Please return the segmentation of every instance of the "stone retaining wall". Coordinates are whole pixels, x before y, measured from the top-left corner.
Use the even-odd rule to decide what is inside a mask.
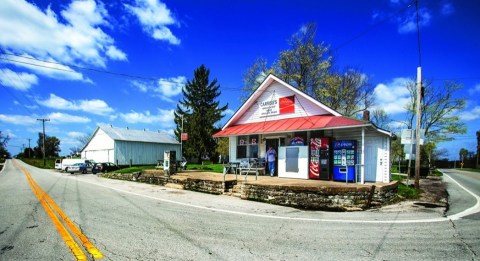
[[[386,204],[397,196],[398,183],[394,182],[391,184],[380,187],[370,186],[354,186],[349,187],[321,186],[323,187],[265,185],[246,183],[237,185],[237,180],[231,180],[224,183],[223,180],[209,180],[197,178],[179,177],[174,175],[170,177],[162,175],[162,173],[155,173],[146,171],[141,173],[122,174],[116,173],[109,173],[101,174],[102,177],[141,182],[160,185],[175,184],[177,188],[219,195],[222,194],[231,193],[235,185],[240,186],[240,196],[242,199],[258,201],[279,205],[305,209],[344,211],[365,209]]]
[[[342,211],[366,209],[375,206],[382,205],[391,201],[397,194],[398,183],[395,182],[389,185],[381,187],[376,187],[373,185],[369,187],[306,187],[298,186],[294,187],[282,186],[273,186],[250,184],[244,184],[242,188],[241,198],[251,200],[266,202],[273,204],[305,209]]]

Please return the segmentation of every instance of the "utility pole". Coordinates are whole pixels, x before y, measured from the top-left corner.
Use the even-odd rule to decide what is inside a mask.
[[[417,84],[416,111],[416,145],[415,168],[415,182],[414,184],[416,189],[420,188],[419,184],[421,156],[420,149],[420,142],[421,120],[421,112],[422,90],[422,75],[421,60],[420,37],[419,13],[418,10],[418,0],[416,0],[417,36],[417,40],[419,64],[417,68]]]
[[[420,160],[420,144],[421,122],[421,91],[422,87],[421,72],[421,67],[417,67],[417,88],[416,109],[416,141],[415,170],[415,188],[419,189],[420,165],[421,161]]]
[[[43,156],[44,166],[46,166],[45,149],[45,121],[50,121],[50,119],[47,119],[43,118],[41,119],[37,119],[38,121],[42,121],[43,125],[43,147],[42,152],[43,150]]]
[[[28,145],[29,150],[27,151],[29,152],[28,155],[30,159],[31,157],[30,152],[31,148],[30,143],[31,139],[30,138],[28,139],[29,143],[29,147]]]

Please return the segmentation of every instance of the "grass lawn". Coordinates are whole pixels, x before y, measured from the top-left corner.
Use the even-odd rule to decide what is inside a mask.
[[[480,173],[480,169],[470,168],[464,168],[460,169],[462,168],[458,168],[455,170],[462,170],[467,171],[476,172]]]
[[[154,165],[148,165],[146,166],[136,166],[124,168],[114,171],[112,172],[117,173],[127,173],[140,172],[144,170],[151,169],[155,169],[156,166]]]
[[[219,173],[223,173],[223,164],[187,164],[187,170],[196,170],[214,172]]]
[[[404,177],[396,175],[392,175],[392,180],[396,180],[399,181],[398,186],[398,195],[404,198],[409,199],[415,199],[419,198],[419,197],[422,192],[422,190],[420,189],[416,189],[413,187],[407,186],[401,182],[404,180]],[[412,181],[414,180],[410,179],[412,183]]]
[[[192,170],[205,171],[219,173],[223,173],[223,164],[187,164],[187,170]],[[113,172],[118,173],[126,173],[139,172],[145,170],[151,169],[155,169],[156,165],[151,165],[147,166],[136,166],[125,168],[115,171]]]
[[[47,157],[45,167],[43,159],[35,159],[23,158],[21,160],[28,164],[39,168],[48,169],[54,169],[55,167],[55,162],[56,158],[48,158]]]

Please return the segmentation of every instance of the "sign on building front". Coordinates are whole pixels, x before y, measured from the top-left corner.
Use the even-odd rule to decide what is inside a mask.
[[[260,117],[265,117],[282,114],[293,113],[295,112],[295,95],[277,98],[275,98],[273,94],[272,96],[271,96],[267,99],[259,103]]]

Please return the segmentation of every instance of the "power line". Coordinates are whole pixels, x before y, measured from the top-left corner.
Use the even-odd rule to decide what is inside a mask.
[[[21,58],[26,59],[42,62],[42,63],[58,65],[75,68],[82,70],[95,71],[93,72],[109,74],[118,76],[132,78],[154,81],[158,80],[160,77],[156,78],[152,77],[142,76],[129,74],[110,71],[108,70],[102,70],[89,67],[85,67],[71,64],[60,63],[58,62],[48,61],[36,58],[20,55],[9,53],[3,52],[2,54]],[[0,57],[0,59],[12,62],[30,65],[45,68],[62,71],[66,72],[77,73],[76,71],[72,70],[55,67],[52,67],[44,65],[11,59],[3,57]],[[175,83],[175,82],[167,80],[163,80],[168,82]]]
[[[389,15],[385,18],[376,23],[358,34],[354,36],[348,40],[338,45],[332,50],[336,50],[340,49],[354,41],[366,35],[381,25],[388,21],[393,17],[397,16],[397,15],[411,7],[418,0],[414,0],[406,5],[405,7],[392,14]]]

